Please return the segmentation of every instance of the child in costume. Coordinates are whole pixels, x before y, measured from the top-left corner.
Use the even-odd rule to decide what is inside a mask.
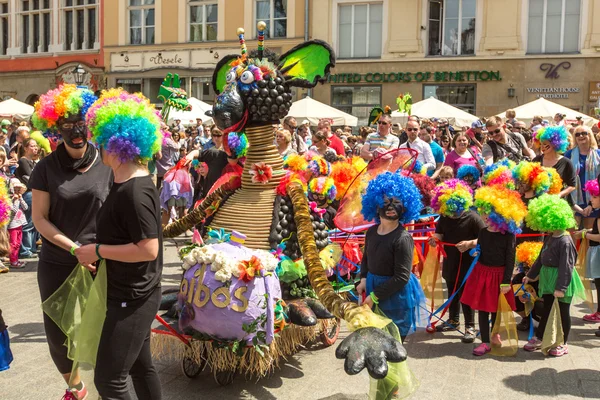
[[[387,172],[378,176],[369,183],[365,194],[362,199],[362,212],[365,219],[369,221],[374,220],[378,223],[366,232],[365,249],[361,266],[361,281],[357,288],[360,296],[365,291],[367,296],[364,302],[372,308],[376,303],[384,314],[397,324],[402,340],[415,330],[419,319],[419,306],[425,304],[425,296],[418,280],[411,272],[414,248],[413,238],[401,224],[417,218],[422,207],[419,192],[411,179],[397,174]]]
[[[446,283],[449,296],[455,292],[462,282],[473,260],[468,251],[477,245],[477,239],[481,230],[485,228],[485,224],[479,215],[469,208],[473,205],[472,191],[466,183],[457,179],[453,179],[440,184],[435,188],[431,204],[434,211],[440,215],[434,236],[430,241],[431,246],[436,246],[436,241],[444,241],[456,246],[445,246],[446,255],[443,261],[442,276]],[[436,327],[438,332],[453,331],[460,327],[459,317],[461,305],[460,300],[463,290],[456,294],[449,307],[449,318],[447,322]],[[473,310],[467,305],[463,303],[462,308],[465,324],[465,334],[462,340],[465,344],[474,342],[476,335]]]
[[[535,300],[537,300],[538,285],[538,281],[530,282],[521,289],[523,279],[527,274],[534,263],[539,256],[542,248],[542,241],[524,241],[517,245],[516,250],[516,265],[518,272],[512,279],[513,289],[520,301],[516,303],[516,311],[522,318],[521,322],[517,325],[517,330],[526,331],[530,330],[530,320],[529,316],[534,319],[539,320],[539,316],[536,311],[536,307],[531,308],[528,315],[526,312],[526,303],[533,300],[535,306]],[[523,290],[531,295],[531,299],[527,297]]]
[[[10,240],[10,267],[12,268],[19,269],[24,267],[26,263],[19,261],[18,257],[21,246],[22,238],[22,228],[27,222],[24,211],[28,209],[28,206],[22,196],[26,189],[25,185],[16,178],[12,178],[10,181],[10,190],[12,198],[12,208],[11,219],[7,227]]]
[[[481,174],[478,168],[472,165],[465,164],[460,167],[457,172],[457,179],[461,180],[467,183],[473,191],[477,190],[481,185],[480,177],[481,179]]]
[[[479,248],[479,259],[473,271],[466,282],[461,302],[478,311],[479,326],[482,343],[472,351],[475,356],[482,356],[490,351],[490,313],[492,327],[495,322],[499,296],[503,292],[510,307],[515,311],[515,302],[513,290],[510,284],[515,261],[515,234],[520,233],[520,225],[528,212],[518,193],[500,185],[494,186],[484,186],[475,193],[475,205],[487,227],[480,230],[477,241]],[[496,344],[500,344],[500,337],[496,336],[491,339]]]
[[[440,170],[440,172],[437,179],[438,183],[442,183],[446,181],[454,178],[454,172],[451,166],[443,166]]]
[[[321,177],[311,179],[308,185],[308,196],[311,201],[310,204],[312,211],[321,215],[324,222],[328,229],[335,229],[334,218],[337,212],[331,205],[332,201],[335,199],[337,192],[333,179],[321,176]]]
[[[10,368],[10,364],[13,360],[13,356],[10,347],[10,341],[7,326],[2,316],[2,311],[0,308],[0,371],[6,370]]]

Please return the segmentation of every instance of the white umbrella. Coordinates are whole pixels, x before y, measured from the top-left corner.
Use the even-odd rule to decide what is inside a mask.
[[[565,119],[567,123],[576,122],[576,117],[580,117],[584,120],[584,125],[590,127],[598,123],[598,120],[589,116],[543,98],[540,98],[515,108],[514,109],[516,113],[516,119],[530,124],[534,116],[540,116],[552,123],[554,116],[558,113],[566,115]],[[505,118],[505,111],[497,115],[498,117]]]
[[[0,117],[6,118],[7,117],[15,117],[18,119],[27,119],[32,115],[34,111],[34,107],[25,103],[24,103],[12,98],[0,102]]]
[[[307,96],[304,98],[293,103],[288,113],[288,116],[294,117],[299,123],[305,119],[309,121],[311,125],[317,125],[320,119],[325,118],[329,118],[333,120],[333,125],[339,125],[358,126],[358,118],[330,106],[317,101]]]
[[[417,102],[412,105],[411,114],[423,118],[443,118],[447,119],[450,125],[458,127],[462,127],[464,126],[471,127],[471,124],[479,119],[478,117],[435,98],[431,97],[430,98]],[[404,126],[406,124],[409,115],[395,111],[392,114],[392,123],[400,123]]]
[[[211,117],[205,115],[205,111],[212,110],[212,106],[194,97],[191,97],[187,99],[189,103],[192,107],[192,111],[188,111],[172,110],[169,114],[169,119],[168,123],[170,124],[177,119],[181,120],[183,125],[186,126],[191,125],[196,123],[196,118],[201,118],[204,125],[205,124],[212,124],[213,121]]]

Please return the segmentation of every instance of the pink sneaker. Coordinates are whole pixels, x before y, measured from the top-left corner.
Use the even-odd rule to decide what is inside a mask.
[[[583,320],[587,322],[591,322],[595,323],[600,322],[600,312],[596,312],[596,313],[585,315],[583,318]]]
[[[482,356],[491,351],[491,350],[490,346],[486,343],[481,343],[480,345],[473,350],[473,355],[478,356]]]
[[[565,343],[564,345],[559,346],[550,350],[548,354],[555,357],[560,357],[564,355],[568,354],[568,347]]]
[[[87,397],[88,393],[87,389],[84,384],[83,389],[79,390],[72,388],[70,388],[66,390],[65,394],[61,400],[85,400]]]
[[[492,335],[491,340],[492,345],[496,346],[497,347],[502,347],[502,341],[500,335],[501,334],[494,334],[496,335]]]
[[[525,343],[524,350],[531,352],[541,349],[542,341],[536,337],[534,335],[531,340],[530,339],[526,345]]]

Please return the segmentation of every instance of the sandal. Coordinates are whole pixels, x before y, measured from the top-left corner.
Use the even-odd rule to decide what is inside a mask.
[[[18,261],[18,262],[13,264],[13,263],[10,264],[10,268],[13,269],[21,269],[25,267],[26,263],[27,262]]]
[[[595,323],[600,322],[600,312],[596,312],[596,313],[585,315],[583,318],[584,321],[589,322]]]
[[[490,346],[486,343],[481,343],[480,345],[473,350],[473,355],[478,356],[482,356],[491,351],[491,350]]]

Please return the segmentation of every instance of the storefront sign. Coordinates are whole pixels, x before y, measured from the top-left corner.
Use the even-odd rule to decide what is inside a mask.
[[[557,79],[561,76],[557,73],[561,69],[568,70],[571,66],[571,62],[565,61],[556,65],[549,63],[542,63],[539,68],[541,70],[546,72],[545,79]]]
[[[435,72],[371,72],[363,74],[353,73],[343,73],[330,75],[328,79],[328,83],[386,83],[403,82],[405,83],[413,81],[420,82],[427,82],[431,81],[438,82],[462,82],[485,81],[502,81],[500,71],[437,71]]]
[[[239,48],[219,48],[217,49],[206,49],[190,50],[168,51],[134,52],[112,53],[110,68],[111,72],[127,72],[142,71],[165,68],[188,69],[194,69],[203,68],[214,69],[215,65],[226,55],[239,53]]]
[[[589,88],[589,101],[597,102],[600,98],[600,81],[590,81]]]
[[[560,99],[565,99],[569,98],[569,95],[572,94],[580,93],[581,89],[576,87],[563,87],[543,88],[536,87],[532,88],[527,88],[527,92],[531,94],[535,94],[535,98]]]

